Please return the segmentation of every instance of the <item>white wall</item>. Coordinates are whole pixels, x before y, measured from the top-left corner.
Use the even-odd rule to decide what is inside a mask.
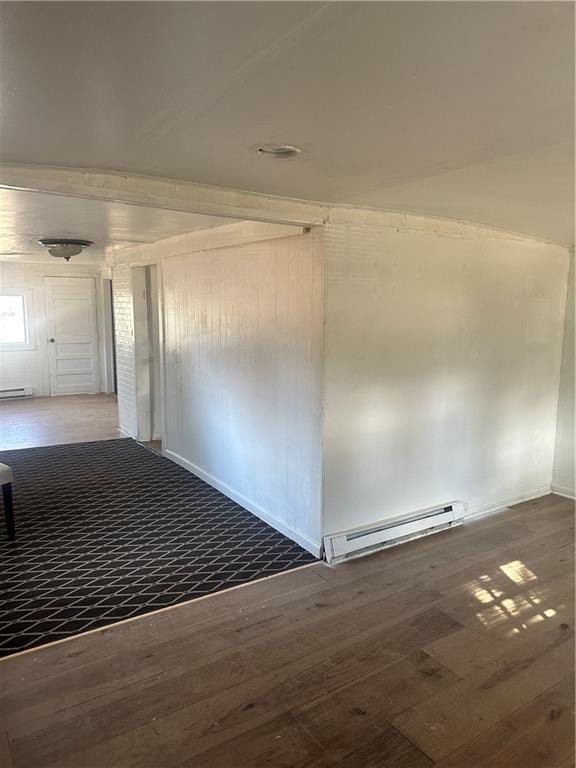
[[[323,232],[287,237],[283,231],[256,234],[238,224],[212,234],[203,231],[123,252],[116,257],[137,265],[159,263],[166,316],[164,329],[167,418],[165,444],[167,454],[313,550],[322,534],[332,533],[453,500],[463,500],[473,514],[547,492],[551,489],[568,260],[567,249],[463,223],[398,214],[335,208]],[[129,418],[134,418],[134,330],[128,266],[114,267],[115,288],[130,311],[120,334],[124,339],[124,387]],[[321,477],[324,485],[323,523],[320,518]]]
[[[27,293],[28,322],[34,341],[33,348],[22,351],[10,351],[5,348],[0,350],[0,389],[31,386],[36,396],[50,395],[48,358],[44,278],[61,276],[90,277],[95,278],[98,328],[100,340],[103,341],[102,325],[103,321],[102,312],[100,267],[91,267],[87,265],[32,263],[0,261],[0,288],[21,289]],[[101,363],[106,351],[101,346],[100,351],[101,362],[100,369],[101,380],[106,374],[106,366]],[[105,383],[101,388],[105,390]]]
[[[576,467],[574,446],[576,425],[575,420],[575,300],[575,272],[574,255],[572,255],[571,263],[564,335],[559,399],[553,480],[553,489],[561,493],[574,497],[576,493],[575,488],[575,477]]]
[[[322,345],[322,233],[317,231],[306,234],[166,258],[162,263],[166,393],[165,452],[313,551],[318,551],[321,533],[321,383]]]
[[[444,222],[416,228],[407,216],[404,226],[329,225],[326,232],[324,458],[325,533],[333,533],[453,500],[463,500],[475,512],[550,490],[555,437],[557,395],[568,254],[566,249]]]
[[[112,274],[116,362],[116,370],[119,426],[122,431],[129,436],[136,437],[138,426],[137,414],[134,327],[134,320],[132,286],[132,267],[125,265],[113,267]]]
[[[162,415],[162,375],[161,364],[160,321],[159,292],[157,266],[152,264],[146,268],[146,287],[150,364],[149,368],[150,392],[151,437],[155,440],[161,439],[163,434]]]

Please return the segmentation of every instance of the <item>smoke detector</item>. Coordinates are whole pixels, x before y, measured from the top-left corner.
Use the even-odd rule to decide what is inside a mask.
[[[293,145],[285,144],[267,144],[256,147],[256,152],[262,156],[278,159],[287,159],[295,157],[301,153],[301,149]]]
[[[48,238],[48,239],[39,239],[38,243],[47,248],[49,253],[54,257],[63,258],[68,262],[71,257],[80,254],[86,248],[93,245],[93,241],[76,239]]]

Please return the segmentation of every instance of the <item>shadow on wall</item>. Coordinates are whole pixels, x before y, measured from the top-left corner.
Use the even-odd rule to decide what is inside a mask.
[[[359,228],[352,236],[348,231],[344,257],[339,232],[328,237],[326,298],[325,501],[327,533],[333,533],[454,500],[468,501],[472,510],[550,489],[556,422],[556,401],[566,263],[565,249],[518,241],[439,238],[423,234],[384,232],[369,237]],[[332,266],[330,252],[338,254]]]

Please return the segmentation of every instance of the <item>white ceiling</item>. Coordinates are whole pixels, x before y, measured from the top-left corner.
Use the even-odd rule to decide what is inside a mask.
[[[92,240],[95,244],[73,259],[74,264],[103,263],[105,259],[105,248],[116,249],[139,243],[151,243],[164,238],[199,229],[205,229],[230,223],[234,220],[209,216],[54,195],[0,189],[0,261],[54,262],[54,258],[37,241],[41,238],[75,238]]]
[[[574,5],[566,2],[345,2],[27,3],[9,2],[0,4],[0,158],[7,162],[86,167],[163,176],[299,198],[452,216],[568,243],[573,241],[574,53]],[[303,147],[300,157],[286,161],[258,157],[251,148],[266,142],[288,142]]]

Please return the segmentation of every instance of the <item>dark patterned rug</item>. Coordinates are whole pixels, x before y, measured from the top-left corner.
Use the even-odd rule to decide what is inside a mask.
[[[311,554],[181,467],[129,439],[0,452],[0,461],[11,466],[15,472],[14,491],[17,542],[9,543],[2,524],[0,528],[0,657],[286,570],[316,561]]]

